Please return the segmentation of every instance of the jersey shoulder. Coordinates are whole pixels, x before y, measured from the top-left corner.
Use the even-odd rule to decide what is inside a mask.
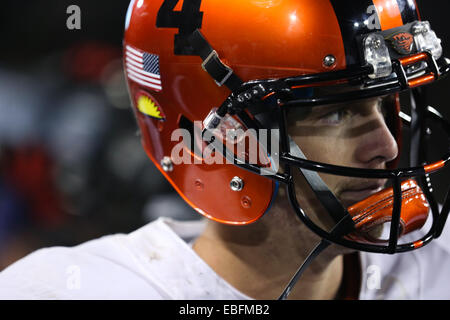
[[[366,253],[361,253],[362,277],[360,298],[369,300],[380,299],[384,299],[388,300],[393,299],[398,300],[409,299],[432,300],[450,299],[450,292],[447,287],[450,287],[450,275],[447,271],[450,267],[450,228],[446,228],[440,237],[431,241],[428,245],[413,251],[393,255]],[[424,235],[422,231],[419,235],[406,236],[405,242],[413,241]]]
[[[40,249],[12,264],[0,273],[0,299],[135,299],[162,299],[162,294],[146,280],[135,248],[131,248],[134,233],[109,235],[89,241],[74,247],[53,247]]]

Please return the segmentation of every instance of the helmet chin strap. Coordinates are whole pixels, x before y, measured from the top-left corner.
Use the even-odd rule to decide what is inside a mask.
[[[333,219],[337,223],[330,233],[336,236],[343,236],[349,233],[353,229],[353,225],[349,225],[349,217],[350,215],[340,202],[328,187],[316,171],[313,171],[300,168],[299,169],[308,183],[317,196],[319,200],[331,215]],[[297,283],[303,273],[318,255],[331,245],[331,243],[325,239],[322,239],[309,254],[290,281],[278,299],[279,300],[286,300],[293,288]],[[289,137],[290,151],[294,156],[305,159],[307,158],[291,137]]]
[[[304,261],[283,291],[278,300],[286,300],[293,288],[297,283],[303,273],[313,261],[316,257],[320,255],[323,251],[331,245],[331,242],[323,238],[313,249],[308,256]],[[347,219],[343,218],[340,222],[339,221],[333,229],[332,228],[331,234],[337,236],[342,236],[349,233]]]
[[[307,170],[300,167],[299,169],[311,188],[316,195],[318,199],[333,219],[335,223],[339,222],[345,217],[350,217],[348,212],[327,185],[322,179],[316,171]],[[294,156],[303,159],[308,160],[304,154],[298,145],[289,135],[290,153]]]
[[[286,300],[293,288],[297,283],[300,277],[307,268],[316,257],[328,247],[331,243],[324,239],[322,239],[310,253],[303,263],[299,268],[286,287],[283,292],[278,299],[279,300]]]

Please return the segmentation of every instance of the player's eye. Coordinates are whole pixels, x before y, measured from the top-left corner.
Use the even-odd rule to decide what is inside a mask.
[[[332,112],[328,113],[320,118],[319,121],[321,124],[328,125],[338,125],[340,124],[348,118],[351,114],[351,112],[347,109],[349,108],[341,108]]]

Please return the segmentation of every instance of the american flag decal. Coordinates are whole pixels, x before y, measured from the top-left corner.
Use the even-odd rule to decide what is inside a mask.
[[[127,75],[129,79],[134,81],[139,84],[155,91],[162,91],[162,86],[159,67],[159,56],[141,51],[130,46],[126,44],[126,59],[125,57],[126,65]]]

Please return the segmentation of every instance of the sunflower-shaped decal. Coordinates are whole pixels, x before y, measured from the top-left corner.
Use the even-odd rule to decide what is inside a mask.
[[[142,93],[140,93],[137,97],[137,107],[140,112],[146,115],[155,119],[163,121],[165,120],[165,116],[161,108],[149,95]]]

